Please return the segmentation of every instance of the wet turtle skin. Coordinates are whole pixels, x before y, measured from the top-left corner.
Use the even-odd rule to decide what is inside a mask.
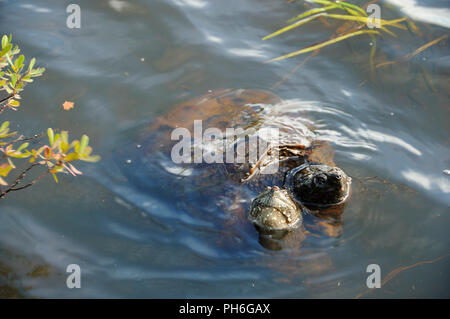
[[[337,205],[345,201],[349,195],[350,179],[340,168],[323,165],[306,164],[297,168],[290,173],[293,177],[292,185],[294,192],[299,201],[306,205],[327,206]]]
[[[278,110],[282,100],[273,94],[262,90],[228,89],[214,91],[176,106],[166,114],[153,120],[143,136],[152,136],[152,141],[148,145],[146,151],[150,157],[158,151],[169,155],[175,143],[171,138],[171,132],[178,127],[186,128],[193,134],[194,120],[202,120],[203,130],[214,127],[224,131],[228,128],[242,128],[245,133],[253,134],[264,128],[277,128],[279,132],[278,143],[274,146],[268,145],[256,163],[250,163],[248,148],[246,150],[244,163],[190,163],[177,165],[194,172],[184,177],[184,183],[190,182],[190,187],[213,197],[221,191],[216,185],[231,182],[235,185],[249,189],[257,195],[252,202],[248,216],[262,235],[277,233],[281,239],[285,233],[302,225],[302,213],[306,210],[305,206],[327,206],[340,205],[349,197],[351,178],[333,163],[333,152],[328,144],[314,140],[313,132],[295,117],[300,117],[299,112],[292,114]],[[235,151],[240,143],[246,141],[237,139],[230,145]],[[277,165],[276,171],[270,174],[263,173],[273,165]],[[239,188],[233,187],[234,192]]]
[[[278,230],[287,230],[297,228],[302,221],[302,213],[300,209],[298,209],[297,203],[293,200],[285,189],[281,189],[277,186],[271,187],[269,186],[267,190],[262,193],[256,198],[253,201],[250,210],[249,219],[253,221],[256,226],[263,230],[277,231]]]

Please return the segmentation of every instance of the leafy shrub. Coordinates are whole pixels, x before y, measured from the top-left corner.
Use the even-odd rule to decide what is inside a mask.
[[[52,128],[47,128],[48,144],[41,143],[38,148],[31,148],[28,141],[40,139],[41,135],[36,135],[32,137],[26,137],[10,130],[10,124],[7,120],[0,125],[0,199],[10,192],[24,189],[31,186],[50,173],[58,183],[57,173],[69,173],[74,176],[83,174],[72,163],[76,161],[96,162],[100,160],[99,155],[91,155],[92,149],[89,145],[89,139],[87,135],[83,135],[81,139],[70,142],[68,132],[64,130],[56,134]],[[0,93],[7,93],[4,97],[0,97],[0,115],[6,110],[17,110],[20,105],[21,98],[20,94],[28,83],[33,82],[33,78],[41,76],[44,72],[44,68],[35,68],[36,59],[32,58],[26,67],[25,55],[19,55],[20,51],[17,45],[12,45],[11,36],[4,35],[1,42],[0,61]],[[24,184],[25,175],[36,166],[44,170],[40,176]],[[28,160],[28,167],[12,178],[10,177],[16,168],[15,163],[19,160]],[[7,179],[11,179],[8,184]]]

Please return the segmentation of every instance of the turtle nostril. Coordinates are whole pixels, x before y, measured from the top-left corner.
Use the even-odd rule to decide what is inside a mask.
[[[321,174],[314,177],[314,183],[319,186],[321,186],[326,183],[327,180],[327,176],[325,174]]]

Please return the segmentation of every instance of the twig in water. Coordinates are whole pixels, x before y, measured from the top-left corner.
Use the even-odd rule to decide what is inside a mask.
[[[450,256],[450,252],[449,254],[444,255],[437,258],[433,260],[427,260],[416,263],[412,265],[407,266],[399,267],[390,272],[386,277],[381,283],[381,286],[385,285],[388,282],[400,273],[406,270],[425,264],[430,264],[436,262],[449,256]],[[354,299],[358,299],[364,295],[365,295],[373,291],[375,289],[369,289],[365,291],[358,294]]]
[[[271,89],[275,89],[276,88],[282,84],[291,76],[296,72],[312,57],[317,55],[320,51],[320,49],[315,51],[309,55],[304,59],[288,73],[287,74],[283,76],[283,78],[273,85]]]
[[[383,67],[387,65],[391,65],[397,63],[403,62],[408,60],[427,49],[432,46],[445,39],[448,38],[448,35],[444,35],[440,37],[432,41],[431,41],[415,50],[415,51],[404,56],[398,59],[391,61],[386,61],[378,64],[376,67],[377,68]]]

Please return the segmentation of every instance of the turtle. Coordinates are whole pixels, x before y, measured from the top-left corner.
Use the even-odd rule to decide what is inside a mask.
[[[351,177],[334,164],[332,147],[326,142],[315,139],[313,128],[305,124],[303,112],[284,104],[283,100],[273,93],[265,90],[251,89],[221,89],[212,91],[176,105],[163,115],[153,118],[140,135],[138,144],[145,162],[150,161],[151,165],[146,163],[149,170],[166,170],[177,178],[159,178],[155,186],[165,190],[169,199],[183,191],[188,191],[190,198],[221,200],[224,211],[239,202],[236,198],[251,198],[251,205],[248,200],[240,201],[246,203],[246,219],[256,227],[263,241],[282,238],[302,225],[302,216],[313,211],[320,213],[325,210],[340,214],[350,194]]]

